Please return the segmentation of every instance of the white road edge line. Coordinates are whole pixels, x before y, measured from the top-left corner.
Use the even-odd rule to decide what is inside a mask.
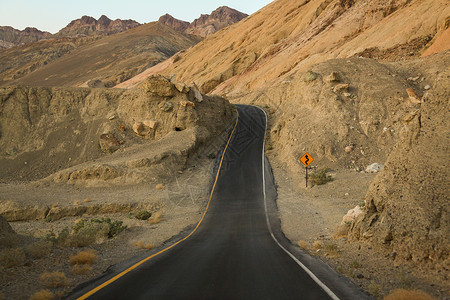
[[[266,217],[266,221],[270,234],[272,238],[280,248],[294,260],[313,280],[329,295],[331,299],[336,300],[341,300],[319,279],[301,262],[290,252],[285,248],[281,244],[276,238],[271,228],[268,214],[267,205],[266,192],[265,169],[265,135],[263,141],[262,154],[262,168],[263,188],[264,204]],[[255,106],[259,109],[264,113],[266,119],[265,126],[265,134],[267,130],[267,122],[268,118],[266,112],[262,108]]]

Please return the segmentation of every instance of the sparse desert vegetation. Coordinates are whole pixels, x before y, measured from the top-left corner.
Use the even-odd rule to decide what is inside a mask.
[[[49,272],[43,273],[40,277],[41,284],[45,287],[50,288],[57,288],[66,286],[70,284],[70,280],[67,278],[63,272],[55,271],[57,272]]]
[[[152,216],[151,212],[147,211],[140,211],[135,214],[135,218],[139,220],[147,220]]]
[[[312,184],[317,185],[322,185],[333,180],[333,178],[329,175],[326,174],[331,170],[327,168],[323,168],[318,170],[314,173],[309,173],[308,175],[308,179]]]
[[[36,259],[44,257],[49,253],[52,247],[52,243],[48,241],[43,240],[39,240],[26,246],[25,248],[25,252],[32,257]]]
[[[25,254],[22,248],[6,248],[0,251],[0,265],[4,268],[9,268],[20,265],[24,262],[25,258]]]
[[[95,251],[93,250],[87,250],[79,252],[71,257],[70,257],[69,261],[71,265],[90,265],[94,263],[97,259],[97,255]]]
[[[135,242],[134,243],[134,244],[137,248],[142,249],[152,250],[154,247],[155,246],[151,243],[142,241],[143,240],[139,240]]]
[[[157,224],[161,222],[162,218],[162,211],[158,211],[154,213],[151,218],[148,219],[149,224]]]
[[[35,293],[30,297],[30,300],[54,300],[55,298],[54,294],[49,290],[47,289],[43,290],[42,290]]]

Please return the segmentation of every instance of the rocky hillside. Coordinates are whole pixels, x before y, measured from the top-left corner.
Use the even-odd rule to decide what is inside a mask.
[[[47,40],[43,40],[31,44],[27,44],[3,50],[0,56],[0,85],[16,80],[42,67],[47,65],[56,60],[69,53],[80,46],[93,41],[100,37],[79,37],[77,38],[54,38]]]
[[[48,32],[44,32],[39,30],[35,28],[28,27],[23,30],[18,30],[9,26],[0,26],[0,49],[5,49],[13,47],[19,45],[32,43],[44,39],[48,39],[52,37],[52,34]]]
[[[218,31],[222,29],[240,21],[248,16],[247,14],[243,13],[231,8],[223,6],[215,10],[209,15],[202,15],[197,19],[193,21],[187,29],[186,33],[192,34],[204,37],[211,35]]]
[[[65,37],[92,35],[107,35],[122,32],[141,25],[141,24],[133,20],[123,20],[119,19],[113,20],[109,19],[107,16],[103,15],[97,20],[92,17],[88,16],[84,16],[79,19],[74,20],[70,22],[67,26],[59,31],[55,36],[60,37],[64,36]]]
[[[48,64],[44,63],[49,57],[40,52],[36,54],[44,61],[43,65],[27,75],[15,80],[11,81],[16,73],[12,69],[0,74],[0,80],[8,84],[16,84],[36,86],[70,86],[111,87],[168,58],[180,50],[186,49],[196,44],[198,39],[175,31],[159,22],[150,23],[119,33],[96,39],[95,42],[89,43],[79,47],[67,46],[73,50]],[[5,63],[10,67],[10,62],[5,58]],[[10,51],[8,55],[14,55],[16,51]],[[49,56],[55,55],[54,51],[50,51]],[[19,60],[16,56],[13,61],[18,62]],[[25,61],[27,57],[20,55]],[[34,54],[36,49],[30,49]],[[59,47],[57,43],[52,45]],[[62,47],[66,47],[63,42]]]
[[[447,67],[450,62],[450,52],[448,54],[396,65],[401,70],[415,70],[421,74],[419,80],[426,79],[431,81],[433,88],[427,91],[419,92],[421,99],[412,106],[409,113],[402,117],[402,135],[388,157],[385,167],[372,184],[366,196],[366,205],[365,212],[353,225],[351,236],[355,239],[367,240],[377,245],[387,252],[404,260],[411,260],[415,263],[420,263],[432,268],[442,263],[448,271],[450,218],[449,213],[449,199],[450,191],[448,181],[450,173],[448,156],[450,149],[448,106],[450,79],[450,72]]]
[[[371,57],[386,60],[394,60],[418,57],[447,31],[449,23],[450,8],[445,0],[412,0],[374,1],[323,0],[299,1],[279,0],[273,2],[264,8],[238,24],[229,27],[205,42],[199,44],[167,70],[167,74],[175,72],[180,80],[195,80],[203,91],[226,94],[246,92],[281,82],[297,71],[306,71],[311,65],[334,58],[345,58],[355,56]],[[202,65],[198,68],[192,68],[193,65]],[[450,47],[447,40],[446,47]]]
[[[200,147],[208,144],[231,124],[234,114],[232,106],[224,99],[216,96],[210,97],[199,94],[198,89],[155,75],[136,88],[128,90],[75,88],[47,88],[9,87],[0,89],[0,163],[2,167],[0,171],[1,182],[31,181],[50,176],[48,180],[52,182],[79,184],[133,184],[150,180],[156,174],[167,176],[183,169],[185,163]]]
[[[190,23],[185,21],[180,20],[175,18],[169,14],[164,14],[166,15],[161,16],[158,21],[159,22],[168,26],[177,31],[181,32],[185,32],[186,30],[190,25]]]
[[[248,16],[248,15],[228,7],[222,6],[212,12],[210,15],[206,14],[202,15],[191,23],[179,20],[174,18],[168,14],[164,15],[158,21],[171,27],[175,30],[186,33],[196,35],[202,37],[206,37],[213,34],[218,31],[222,29],[240,21]]]

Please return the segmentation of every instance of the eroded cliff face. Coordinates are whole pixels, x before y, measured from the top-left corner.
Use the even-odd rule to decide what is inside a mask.
[[[448,101],[450,94],[448,90],[450,73],[447,69],[441,69],[436,74],[433,89],[423,95],[422,101],[413,112],[403,119],[405,133],[389,155],[385,167],[380,173],[370,187],[365,199],[366,207],[363,214],[352,226],[350,237],[354,239],[366,240],[381,247],[397,256],[397,260],[411,260],[417,263],[424,263],[430,266],[442,266],[448,269],[449,265],[449,238],[448,233],[450,229],[449,208],[449,162],[448,158],[450,141],[448,130],[450,126]],[[447,65],[450,60],[445,59]]]
[[[0,158],[2,166],[1,174],[2,182],[15,181],[27,181],[41,179],[57,172],[53,179],[61,182],[94,179],[123,181],[128,183],[139,182],[150,177],[142,170],[165,161],[171,161],[170,168],[179,168],[202,145],[225,130],[233,117],[232,107],[223,98],[205,96],[200,103],[195,95],[194,89],[161,76],[155,76],[147,80],[140,86],[132,90],[72,88],[42,88],[8,87],[0,90]],[[157,143],[154,152],[148,143]],[[169,141],[166,146],[162,140]]]

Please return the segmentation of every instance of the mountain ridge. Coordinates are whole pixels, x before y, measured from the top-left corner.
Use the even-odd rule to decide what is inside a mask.
[[[163,23],[169,26],[178,31],[203,37],[204,38],[228,26],[238,22],[247,17],[248,15],[226,6],[221,6],[215,10],[210,14],[203,14],[192,22],[191,23],[177,19],[169,14],[164,15],[160,17],[159,22]]]

